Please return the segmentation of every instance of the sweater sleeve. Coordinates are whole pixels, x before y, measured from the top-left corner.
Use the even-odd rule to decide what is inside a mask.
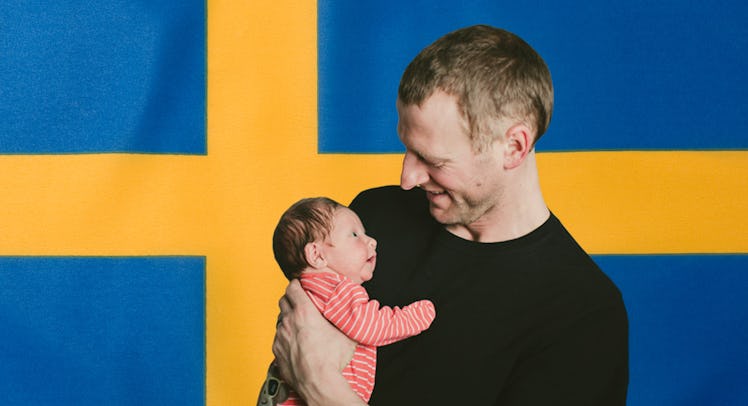
[[[402,308],[396,307],[381,306],[377,300],[370,300],[364,288],[349,281],[344,281],[338,285],[324,312],[324,316],[349,337],[359,343],[374,346],[380,346],[392,343],[418,334],[429,327],[435,317],[435,309],[433,303],[427,300],[418,301]]]

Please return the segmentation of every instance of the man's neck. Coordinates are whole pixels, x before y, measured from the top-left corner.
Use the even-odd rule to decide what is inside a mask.
[[[466,226],[462,225],[454,225],[446,226],[446,229],[453,234],[461,238],[472,241],[488,243],[493,242],[502,242],[518,238],[528,234],[542,225],[550,216],[550,212],[544,204],[541,208],[530,210],[523,210],[516,212],[492,213],[491,218],[482,218],[475,222]]]
[[[550,216],[550,212],[544,200],[540,187],[534,155],[532,154],[527,157],[528,161],[509,185],[504,190],[500,205],[492,208],[472,224],[464,225],[454,225],[446,226],[447,230],[459,237],[468,240],[479,242],[500,242],[515,239],[528,234],[542,225]]]

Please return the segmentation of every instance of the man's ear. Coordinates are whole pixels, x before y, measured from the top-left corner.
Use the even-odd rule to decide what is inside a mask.
[[[326,266],[326,261],[323,256],[320,246],[317,242],[310,242],[305,245],[304,250],[305,258],[307,262],[312,268],[317,269],[322,268]]]
[[[503,139],[504,167],[507,169],[514,169],[521,165],[527,155],[532,149],[532,131],[528,126],[522,123],[518,123],[508,128]]]

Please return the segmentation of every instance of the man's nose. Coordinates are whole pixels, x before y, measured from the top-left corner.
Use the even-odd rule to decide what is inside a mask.
[[[423,164],[413,153],[406,151],[403,161],[401,175],[401,188],[405,190],[409,190],[427,182],[428,176]]]

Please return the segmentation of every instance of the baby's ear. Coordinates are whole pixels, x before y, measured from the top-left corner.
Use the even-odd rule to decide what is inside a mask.
[[[305,258],[310,267],[317,269],[322,268],[326,266],[326,261],[323,257],[322,252],[318,243],[314,242],[310,242],[305,245],[304,250]]]

